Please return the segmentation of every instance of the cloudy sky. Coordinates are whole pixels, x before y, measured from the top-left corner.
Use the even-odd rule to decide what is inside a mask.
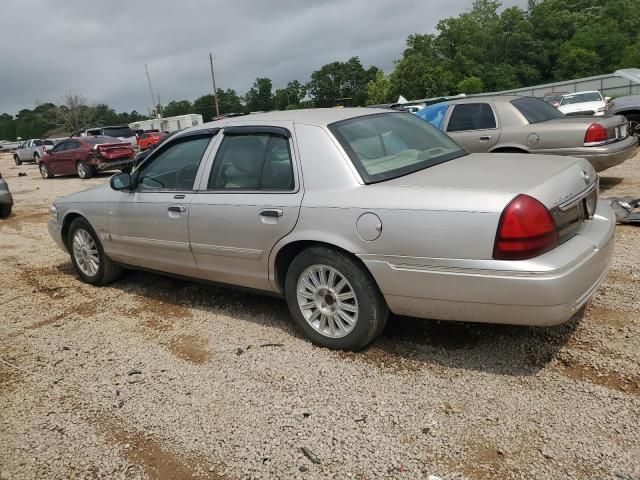
[[[439,19],[459,14],[471,6],[472,0],[190,0],[0,0],[1,35],[0,40],[0,111],[14,114],[22,108],[33,108],[36,102],[59,102],[66,92],[82,94],[90,104],[107,103],[118,111],[147,112],[151,103],[144,67],[148,64],[154,88],[165,104],[172,99],[192,99],[211,91],[208,52],[212,50],[215,56],[217,86],[244,94],[257,76],[272,78],[276,89],[292,79],[307,81],[311,72],[328,62],[359,56],[365,66],[376,65],[388,72],[399,57],[408,34],[433,32]],[[525,4],[527,0],[504,0],[503,5]]]

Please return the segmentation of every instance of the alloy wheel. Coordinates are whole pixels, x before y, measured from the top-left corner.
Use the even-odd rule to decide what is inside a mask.
[[[638,137],[640,137],[640,121],[630,120],[628,126],[629,130],[629,134]]]
[[[79,269],[87,276],[92,277],[96,275],[98,271],[100,263],[99,253],[96,244],[91,235],[84,229],[80,228],[73,234],[72,246],[74,258]]]
[[[85,166],[82,162],[78,162],[77,165],[77,172],[79,177],[81,178],[85,178],[86,174],[86,168]]]
[[[302,272],[297,283],[297,302],[303,316],[312,328],[324,336],[331,338],[341,338],[351,333],[357,323],[359,310],[355,291],[347,279],[337,269],[324,265],[312,265]]]
[[[44,163],[42,163],[39,165],[39,169],[42,177],[46,179],[47,178],[49,177],[49,173],[47,167]]]

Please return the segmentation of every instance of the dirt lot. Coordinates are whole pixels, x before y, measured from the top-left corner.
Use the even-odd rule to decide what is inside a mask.
[[[68,256],[57,249],[46,230],[47,206],[58,196],[108,181],[107,175],[84,182],[76,178],[41,179],[34,165],[15,166],[8,155],[0,158],[0,171],[8,180],[15,199],[14,214],[0,226],[0,479],[65,478],[200,478],[223,479],[257,478],[422,479],[429,477],[477,479],[528,478],[640,479],[640,228],[618,227],[616,256],[611,274],[580,317],[558,328],[530,328],[392,319],[380,340],[359,355],[315,348],[294,331],[283,301],[131,271],[110,287],[96,288],[81,283],[72,272]],[[640,195],[640,160],[640,155],[602,175],[602,195]]]

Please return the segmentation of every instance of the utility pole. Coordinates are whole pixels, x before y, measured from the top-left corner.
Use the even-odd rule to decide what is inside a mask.
[[[159,93],[158,95],[157,93],[158,105],[158,111],[159,109],[160,118],[164,117],[163,116],[162,106]]]
[[[216,116],[220,115],[219,114],[219,108],[217,95],[217,91],[216,87],[215,80],[213,65],[213,57],[211,51],[210,54],[210,64],[212,80],[213,88],[213,92],[215,107]]]
[[[147,64],[145,64],[145,67],[146,75],[148,79],[148,83],[152,100],[152,113],[154,112],[156,108],[155,103],[155,97],[151,82]]]

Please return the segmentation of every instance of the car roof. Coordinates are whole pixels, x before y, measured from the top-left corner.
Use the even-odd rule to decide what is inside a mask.
[[[449,100],[445,101],[426,106],[424,109],[428,109],[440,105],[447,105],[464,104],[484,102],[491,101],[495,103],[506,103],[516,99],[525,98],[537,98],[535,97],[529,97],[513,95],[494,95],[492,96],[489,95],[485,96],[480,96],[461,98],[463,99]]]
[[[387,109],[376,109],[361,107],[355,108],[325,108],[276,111],[257,113],[234,117],[209,122],[187,130],[194,131],[210,128],[222,128],[226,126],[254,125],[267,124],[271,122],[289,122],[301,124],[309,124],[323,127],[335,122],[368,115],[397,113],[399,112]]]

